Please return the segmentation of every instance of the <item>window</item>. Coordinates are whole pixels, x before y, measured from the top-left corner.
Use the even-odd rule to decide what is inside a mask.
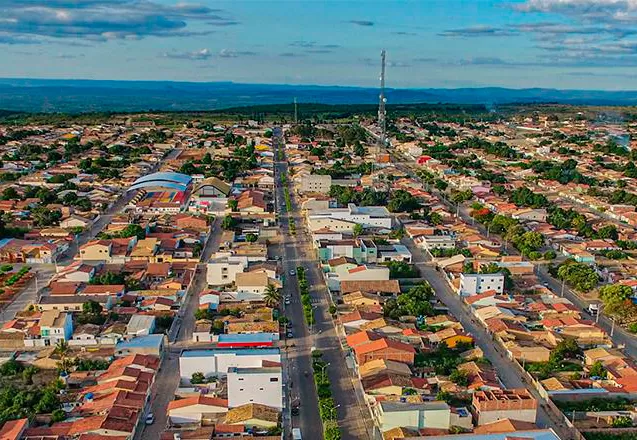
[[[279,380],[279,378],[277,377],[271,377],[270,380],[270,382],[278,382]]]

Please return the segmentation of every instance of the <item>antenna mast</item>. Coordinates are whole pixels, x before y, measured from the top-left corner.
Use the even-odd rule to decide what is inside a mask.
[[[297,99],[298,98],[294,97],[294,120],[295,124],[298,124],[298,114],[297,103]]]
[[[386,51],[383,49],[381,53],[381,63],[380,86],[379,104],[378,117],[378,123],[380,131],[379,142],[380,147],[386,147],[386,111],[385,106],[386,102],[385,91],[385,83]]]

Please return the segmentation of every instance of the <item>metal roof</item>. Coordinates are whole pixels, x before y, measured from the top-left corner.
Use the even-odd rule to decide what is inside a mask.
[[[132,184],[129,190],[151,187],[157,187],[173,189],[184,191],[192,181],[192,177],[184,174],[172,172],[157,172],[140,177]]]

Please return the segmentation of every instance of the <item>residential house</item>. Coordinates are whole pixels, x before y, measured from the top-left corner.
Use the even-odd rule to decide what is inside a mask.
[[[228,412],[228,400],[215,397],[209,397],[201,394],[196,396],[172,401],[168,403],[167,411],[169,423],[173,426],[179,426],[184,425],[188,426],[197,425],[201,425],[207,422],[214,423],[221,419]]]
[[[475,419],[478,425],[482,425],[505,419],[517,420],[526,422],[535,423],[537,416],[538,401],[525,389],[508,389],[504,390],[484,390],[473,392],[472,404]]]
[[[483,293],[487,291],[493,290],[498,293],[502,293],[504,289],[505,276],[501,273],[489,274],[463,274],[460,275],[460,281],[459,294],[462,296],[471,296]]]
[[[380,401],[374,408],[375,417],[381,432],[385,432],[394,428],[405,428],[414,430],[433,429],[448,430],[450,427],[451,413],[451,409],[447,403],[440,401],[432,401],[416,403],[385,401]]]

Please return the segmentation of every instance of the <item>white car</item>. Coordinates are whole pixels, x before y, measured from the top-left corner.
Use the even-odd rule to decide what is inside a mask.
[[[151,411],[146,417],[145,422],[146,425],[151,425],[155,422],[154,415]]]
[[[296,271],[294,270],[290,270],[289,272],[290,276],[294,276],[296,275]]]

